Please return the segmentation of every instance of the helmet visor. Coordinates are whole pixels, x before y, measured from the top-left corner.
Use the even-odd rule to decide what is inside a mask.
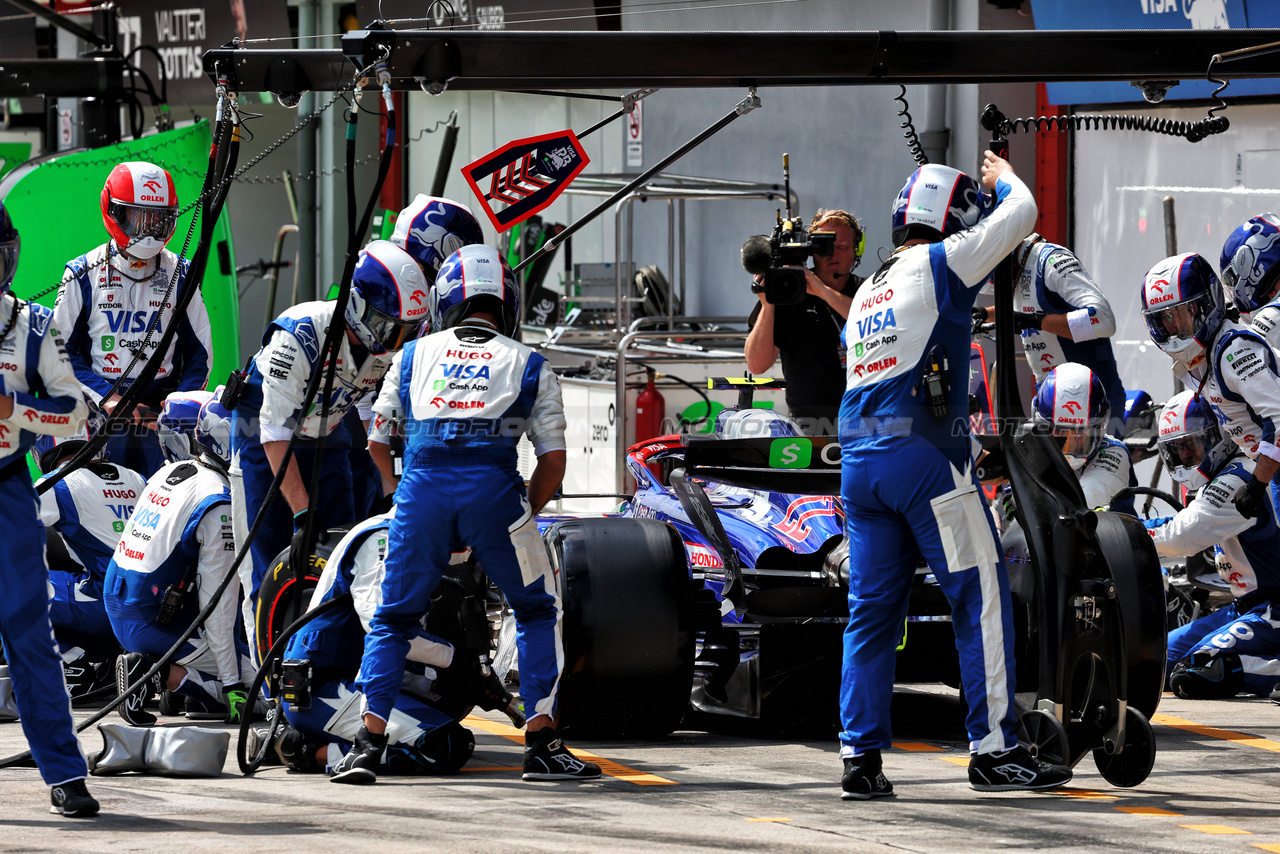
[[[1181,342],[1189,342],[1204,325],[1213,307],[1211,296],[1206,292],[1193,298],[1170,306],[1143,311],[1143,315],[1152,339],[1157,345],[1174,344]]]
[[[19,255],[19,242],[16,237],[11,240],[0,242],[0,289],[7,288],[11,283],[15,274]]]
[[[1059,446],[1065,456],[1085,458],[1089,458],[1098,447],[1102,431],[1097,427],[1090,427],[1079,429],[1063,428],[1059,427],[1052,430],[1052,436]]]
[[[1158,449],[1165,466],[1171,473],[1180,469],[1194,469],[1199,467],[1219,439],[1216,429],[1207,429],[1192,433],[1183,434],[1158,442]]]
[[[376,340],[388,351],[400,350],[407,342],[415,337],[421,326],[421,321],[404,321],[381,312],[367,302],[362,323],[372,336]]]
[[[131,240],[137,240],[146,237],[153,237],[167,242],[172,235],[176,226],[177,209],[169,207],[154,207],[130,205],[113,201],[109,207],[109,212],[123,233]]]

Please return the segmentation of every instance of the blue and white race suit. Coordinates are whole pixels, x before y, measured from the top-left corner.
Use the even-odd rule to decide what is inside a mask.
[[[1078,479],[1085,497],[1086,506],[1092,508],[1109,506],[1113,497],[1121,490],[1137,484],[1132,469],[1132,462],[1128,450],[1122,442],[1110,435],[1104,435],[1095,453],[1090,456],[1078,473]],[[1136,516],[1134,501],[1131,497],[1112,507],[1114,511]]]
[[[1027,187],[1010,173],[998,180],[996,209],[976,226],[929,244],[899,248],[855,296],[845,328],[849,357],[846,389],[840,411],[842,487],[850,555],[849,620],[846,630],[841,695],[842,757],[890,747],[890,706],[896,653],[917,561],[923,555],[952,606],[962,677],[970,710],[967,721],[972,752],[994,752],[1015,746],[1013,631],[1008,580],[993,524],[973,472],[974,443],[969,431],[967,384],[956,380],[967,370],[972,306],[985,278],[1034,226],[1037,208]],[[951,365],[946,417],[934,420],[920,384],[930,355]]]
[[[92,661],[100,661],[116,654],[118,648],[103,602],[103,585],[107,569],[137,500],[145,488],[147,480],[136,472],[114,464],[98,461],[73,471],[40,496],[41,523],[60,533],[70,555],[80,566],[78,571],[49,570],[52,588],[51,617],[57,639],[64,648],[75,646],[83,647]]]
[[[1244,670],[1246,692],[1267,695],[1280,680],[1280,614],[1272,617],[1272,603],[1280,600],[1280,527],[1268,507],[1252,519],[1243,517],[1234,506],[1234,499],[1253,473],[1254,463],[1241,455],[1233,458],[1209,483],[1200,489],[1177,516],[1147,521],[1158,554],[1167,557],[1189,556],[1213,547],[1217,572],[1235,596],[1234,603],[1169,632],[1167,666],[1193,653],[1229,650],[1239,653]]]
[[[388,533],[393,513],[373,517],[357,525],[341,540],[330,555],[312,597],[309,611],[349,591],[353,597],[353,605],[337,607],[307,624],[287,643],[285,659],[310,660],[312,671],[311,707],[303,711],[285,703],[285,714],[290,724],[312,742],[336,744],[338,750],[330,749],[327,761],[331,767],[349,747],[362,724],[361,697],[355,685],[369,622],[381,601],[381,588]],[[414,747],[442,739],[465,739],[465,731],[455,732],[454,719],[425,700],[432,697],[432,678],[407,672],[404,686],[394,702],[387,729],[390,744]],[[449,667],[455,651],[451,645],[419,627],[411,638],[407,659],[434,668]],[[422,753],[429,764],[433,750]]]
[[[145,352],[120,388],[120,393],[128,388],[154,350],[167,326],[175,321],[172,308],[165,304],[165,293],[177,269],[177,279],[170,296],[172,302],[181,291],[189,263],[166,249],[153,259],[127,259],[109,242],[67,263],[66,268],[75,277],[60,289],[54,309],[54,326],[65,333],[67,350],[80,383],[100,401],[123,376],[133,357],[143,346],[151,321],[159,311],[161,317]],[[212,344],[210,321],[200,292],[195,293],[185,313],[175,320],[179,325],[167,353],[142,398],[142,403],[158,410],[169,392],[205,389],[211,368]],[[149,477],[165,462],[154,431],[135,424],[130,430],[106,443],[105,457]],[[136,280],[154,271],[145,281]]]
[[[1203,357],[1194,364],[1186,381],[1190,387],[1195,388],[1207,399],[1225,434],[1252,460],[1262,455],[1280,462],[1280,449],[1277,445],[1277,427],[1280,423],[1280,358],[1261,335],[1243,324],[1226,319]],[[1273,504],[1280,504],[1280,482],[1273,482],[1271,489]]]
[[[403,476],[396,491],[381,602],[370,621],[358,685],[366,697],[364,711],[387,720],[401,687],[405,659],[456,544],[470,546],[487,575],[504,593],[515,615],[522,694],[527,716],[555,715],[559,682],[564,664],[561,630],[562,610],[553,572],[518,470],[516,444],[527,433],[538,456],[565,448],[565,422],[558,381],[543,356],[491,329],[464,324],[409,343],[397,356],[375,404],[370,441],[389,442],[389,419],[407,414]]]
[[[243,545],[275,476],[262,443],[288,440],[299,421],[301,435],[294,452],[303,484],[310,489],[321,418],[320,390],[308,412],[301,412],[307,385],[320,366],[320,353],[336,302],[304,302],[285,311],[266,330],[263,346],[251,362],[245,393],[232,415],[232,447],[231,480],[235,506],[237,544]],[[327,424],[328,437],[323,460],[318,505],[312,509],[318,514],[318,531],[356,522],[349,450],[354,439],[343,425],[344,415],[354,408],[367,423],[376,388],[392,362],[392,354],[374,355],[352,346],[346,334],[342,335]],[[274,558],[289,545],[293,531],[292,510],[282,496],[272,502],[251,546],[252,563],[241,564],[240,576],[245,595],[243,619],[247,635],[253,637],[258,589]]]
[[[87,408],[59,333],[51,327],[52,311],[39,305],[20,302],[9,292],[0,295],[0,331],[12,321],[12,327],[0,334],[0,393],[14,400],[13,416],[0,422],[0,528],[6,545],[0,565],[0,635],[19,707],[22,728],[45,783],[52,786],[87,776],[85,760],[73,730],[70,703],[50,620],[45,530],[39,519],[39,504],[28,473],[26,456],[39,434],[71,437],[84,426]]]
[[[1249,316],[1249,322],[1250,328],[1259,333],[1273,349],[1280,349],[1280,301],[1274,301],[1260,308]]]
[[[1024,240],[1014,252],[1015,268],[1014,311],[1066,316],[1071,337],[1063,337],[1039,329],[1027,329],[1021,333],[1024,352],[1037,384],[1058,365],[1070,362],[1086,365],[1102,383],[1111,407],[1112,421],[1108,432],[1118,432],[1124,413],[1126,393],[1119,375],[1110,340],[1116,329],[1115,316],[1110,304],[1071,250],[1034,235]]]
[[[104,587],[107,612],[119,642],[128,651],[159,657],[172,646],[207,605],[232,564],[236,554],[231,518],[231,501],[226,475],[201,459],[169,462],[148,481],[109,565]],[[224,707],[223,687],[252,681],[254,672],[245,643],[239,639],[237,624],[238,579],[233,579],[201,628],[180,649],[172,661],[189,672],[178,691],[215,707]],[[158,620],[166,590],[194,576],[194,587],[168,625]]]

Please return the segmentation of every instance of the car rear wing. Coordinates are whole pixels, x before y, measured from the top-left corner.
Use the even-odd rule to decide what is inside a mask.
[[[791,493],[821,495],[838,495],[840,491],[840,444],[834,437],[795,437],[735,439],[721,439],[689,435],[684,456],[684,466],[689,476],[746,488]]]

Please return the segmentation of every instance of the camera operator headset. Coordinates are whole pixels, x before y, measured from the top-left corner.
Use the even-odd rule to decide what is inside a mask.
[[[783,376],[787,383],[786,400],[790,415],[799,420],[806,433],[833,435],[845,381],[845,353],[842,332],[852,299],[863,278],[851,272],[860,262],[865,246],[865,234],[857,219],[843,210],[819,210],[810,223],[809,236],[831,232],[835,237],[809,244],[804,231],[795,220],[783,220],[771,238],[759,234],[748,239],[742,247],[742,266],[754,276],[752,289],[759,301],[748,318],[750,332],[744,349],[748,370],[757,375],[768,371],[781,355]],[[799,277],[790,279],[796,287],[780,287],[769,288],[767,281],[782,270],[803,272],[804,291],[799,291]],[[801,263],[810,254],[813,258],[813,269],[786,266]]]

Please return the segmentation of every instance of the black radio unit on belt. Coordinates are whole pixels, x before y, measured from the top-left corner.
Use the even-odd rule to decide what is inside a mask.
[[[280,679],[281,697],[296,711],[305,711],[311,707],[312,669],[310,659],[287,659],[281,662]]]
[[[925,362],[925,369],[919,386],[926,408],[933,419],[941,421],[947,417],[949,410],[947,397],[950,386],[949,367],[945,349],[939,344],[931,350]]]

